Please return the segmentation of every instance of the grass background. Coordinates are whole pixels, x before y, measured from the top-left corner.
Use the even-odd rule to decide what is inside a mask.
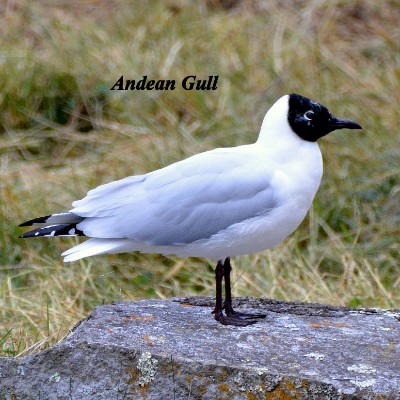
[[[320,141],[326,167],[323,181],[308,217],[294,234],[280,246],[260,254],[234,259],[234,294],[355,306],[392,308],[400,306],[399,239],[400,70],[400,6],[398,1],[293,0],[281,1],[232,0],[216,1],[129,1],[107,0],[37,1],[11,0],[0,4],[0,167],[1,171],[0,194],[0,356],[24,355],[50,346],[66,335],[71,327],[102,302],[159,297],[214,294],[214,265],[205,260],[134,254],[96,257],[64,265],[59,254],[78,241],[74,239],[20,241],[18,224],[30,218],[68,210],[72,201],[83,197],[90,188],[112,180],[153,170],[198,152],[221,146],[233,146],[255,141],[264,115],[271,104],[284,93],[297,92],[321,102],[337,116],[361,122],[364,131],[339,131]],[[108,90],[121,75],[131,79],[180,79],[193,74],[200,78],[219,74],[218,91],[137,91],[122,92]]]

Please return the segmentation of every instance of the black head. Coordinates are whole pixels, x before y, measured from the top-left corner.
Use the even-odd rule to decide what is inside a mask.
[[[339,119],[333,116],[326,107],[312,100],[297,94],[289,94],[289,104],[288,121],[290,126],[295,133],[304,140],[314,142],[320,138],[335,130],[344,128],[351,129],[362,129],[358,123],[350,120]]]

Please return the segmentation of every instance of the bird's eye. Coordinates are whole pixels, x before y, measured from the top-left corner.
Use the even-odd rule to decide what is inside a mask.
[[[312,119],[314,115],[314,112],[311,110],[310,110],[306,112],[305,113],[304,115],[305,119],[309,120],[313,120]]]

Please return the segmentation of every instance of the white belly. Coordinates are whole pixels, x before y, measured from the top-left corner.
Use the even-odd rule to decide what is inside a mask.
[[[257,253],[278,245],[292,233],[299,225],[305,217],[309,207],[289,203],[263,216],[259,216],[232,226],[226,230],[215,235],[208,239],[201,240],[181,247],[176,245],[173,249],[164,250],[171,251],[177,255],[182,257],[189,256],[202,257],[216,259],[222,259],[230,256],[234,256]]]
[[[322,158],[318,147],[314,147],[312,152],[308,150],[300,156],[308,157],[309,164],[303,163],[303,170],[299,171],[297,165],[289,163],[286,169],[276,174],[276,181],[274,186],[278,188],[276,195],[278,207],[264,214],[231,226],[208,239],[201,240],[181,247],[177,246],[170,250],[175,254],[183,257],[188,256],[203,257],[215,259],[221,259],[232,256],[257,253],[280,244],[285,239],[298,227],[305,217],[311,205],[320,184],[322,176]]]

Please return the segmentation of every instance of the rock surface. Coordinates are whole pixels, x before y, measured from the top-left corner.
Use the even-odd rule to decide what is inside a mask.
[[[209,298],[188,298],[171,300],[152,300],[118,303],[97,307],[89,317],[78,324],[64,341],[45,351],[19,359],[0,358],[0,399],[163,399],[400,399],[400,311],[353,309],[325,306],[317,304],[292,303],[262,299],[238,299],[236,305],[242,308],[254,308],[254,312],[265,312],[268,317],[254,325],[242,328],[220,325],[214,321],[210,312],[213,301]]]

